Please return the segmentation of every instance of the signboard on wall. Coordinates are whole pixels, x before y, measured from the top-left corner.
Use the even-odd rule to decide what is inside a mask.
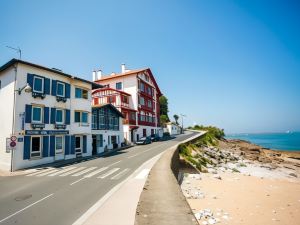
[[[69,134],[69,131],[67,130],[26,130],[25,133],[25,135],[52,135]]]

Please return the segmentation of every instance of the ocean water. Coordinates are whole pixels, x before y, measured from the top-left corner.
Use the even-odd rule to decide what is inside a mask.
[[[291,132],[287,133],[267,133],[245,134],[234,134],[226,135],[225,138],[228,139],[239,139],[249,141],[253,143],[261,146],[267,148],[278,150],[299,151],[300,151],[300,132]]]

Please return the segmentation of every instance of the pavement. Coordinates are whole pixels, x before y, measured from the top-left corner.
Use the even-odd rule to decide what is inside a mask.
[[[111,199],[118,199],[118,196],[129,196],[136,190],[143,187],[147,174],[155,161],[153,157],[157,156],[169,148],[196,134],[193,133],[187,133],[168,141],[151,143],[151,145],[137,146],[109,154],[100,158],[90,158],[80,162],[76,162],[60,167],[48,167],[41,170],[35,170],[19,176],[0,177],[0,224],[11,224],[38,225],[57,224],[61,225],[68,224],[91,224],[89,218],[97,218],[98,222],[95,224],[111,225],[110,218],[114,217],[118,217],[118,213],[123,209],[136,207],[136,205],[125,205],[117,201],[117,204],[108,206]],[[95,213],[99,208],[103,209],[103,214],[96,217]],[[142,178],[132,180],[133,177]],[[125,223],[115,223],[123,225]]]

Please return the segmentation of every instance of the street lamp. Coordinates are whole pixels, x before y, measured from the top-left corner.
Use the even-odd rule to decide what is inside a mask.
[[[21,95],[21,93],[23,90],[27,93],[30,93],[32,90],[31,86],[27,83],[24,87],[20,88],[17,90],[14,91],[18,92],[19,95]]]
[[[182,125],[181,134],[183,134],[183,117],[186,117],[186,115],[182,114],[180,114],[182,121]]]

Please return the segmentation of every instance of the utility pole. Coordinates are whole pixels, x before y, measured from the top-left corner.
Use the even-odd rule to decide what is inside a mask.
[[[181,134],[183,134],[183,117],[186,117],[186,115],[182,114],[180,114],[182,122],[182,125]]]
[[[21,49],[19,47],[17,48],[12,47],[8,46],[6,46],[6,47],[16,51],[19,53],[19,59],[21,59],[22,53]]]

